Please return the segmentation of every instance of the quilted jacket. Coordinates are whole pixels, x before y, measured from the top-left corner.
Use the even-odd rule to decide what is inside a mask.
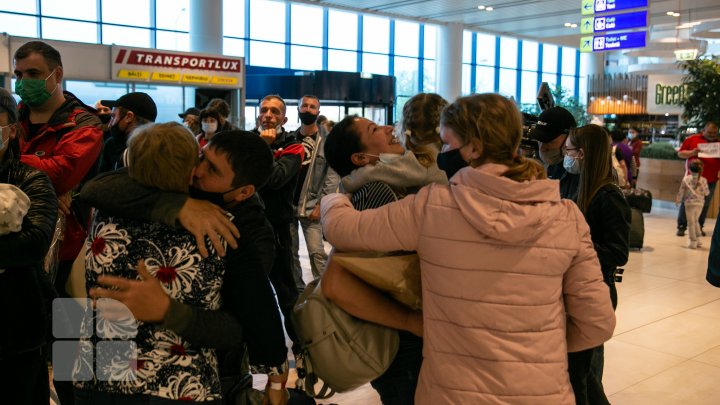
[[[406,198],[374,210],[356,212],[344,195],[333,194],[322,199],[321,210],[324,235],[336,248],[346,251],[417,251],[421,261],[424,327],[424,359],[415,400],[419,404],[575,404],[567,370],[567,353],[596,347],[611,337],[615,324],[608,288],[603,282],[600,267],[584,217],[572,201],[560,199],[559,184],[556,180],[515,181],[501,176],[506,166],[487,164],[479,168],[464,168],[452,178],[449,186],[433,184]]]

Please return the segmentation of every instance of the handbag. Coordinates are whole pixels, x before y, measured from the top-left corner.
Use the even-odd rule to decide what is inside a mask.
[[[419,256],[415,253],[408,253],[389,255],[382,253],[364,252],[362,253],[333,253],[333,260],[367,283],[378,289],[389,293],[394,299],[415,310],[422,309],[422,295]]]
[[[652,193],[648,190],[643,189],[639,188],[629,189],[623,189],[622,191],[628,203],[631,207],[639,209],[642,213],[650,213],[652,206]]]
[[[347,313],[322,295],[321,282],[319,278],[307,285],[293,309],[292,321],[301,345],[302,368],[298,363],[298,375],[300,384],[308,395],[314,398],[327,398],[337,392],[343,392],[355,389],[382,375],[390,366],[397,352],[399,344],[399,336],[397,330],[359,319]],[[315,386],[320,379],[323,384],[318,391]]]

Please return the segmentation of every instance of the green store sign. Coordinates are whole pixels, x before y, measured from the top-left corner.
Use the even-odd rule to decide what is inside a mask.
[[[659,83],[655,87],[655,105],[681,105],[687,96],[688,91],[687,88],[688,86],[684,84],[678,85],[671,85],[665,86]]]

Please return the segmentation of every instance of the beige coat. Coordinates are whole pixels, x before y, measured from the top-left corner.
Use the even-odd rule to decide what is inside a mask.
[[[356,212],[343,194],[325,196],[321,205],[323,230],[326,237],[336,248],[346,251],[416,251],[421,259],[424,324],[424,361],[415,400],[417,404],[575,404],[567,372],[567,352],[583,350],[600,345],[611,337],[615,324],[615,317],[585,219],[573,202],[560,199],[558,181],[542,180],[520,183],[500,176],[505,166],[489,164],[474,169],[466,167],[453,177],[449,186],[430,185],[400,201],[372,210]]]

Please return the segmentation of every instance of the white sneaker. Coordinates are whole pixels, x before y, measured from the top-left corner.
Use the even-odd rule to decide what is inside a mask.
[[[693,249],[697,249],[698,245],[697,241],[689,241],[687,245],[688,248]]]

